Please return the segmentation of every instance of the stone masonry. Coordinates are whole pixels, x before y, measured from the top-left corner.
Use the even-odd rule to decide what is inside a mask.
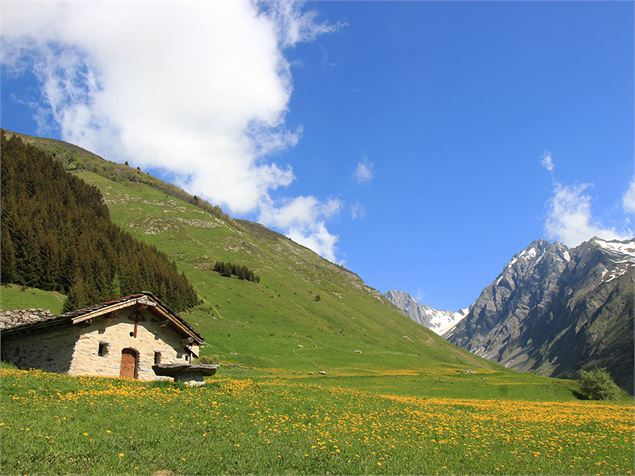
[[[123,349],[133,349],[138,355],[138,378],[142,380],[157,380],[162,378],[155,375],[152,366],[155,362],[155,353],[160,353],[160,362],[165,364],[172,363],[188,363],[190,354],[182,342],[183,336],[170,326],[160,326],[162,320],[147,310],[141,311],[142,319],[138,322],[137,333],[134,338],[134,321],[130,318],[134,311],[134,306],[119,311],[115,317],[101,316],[94,318],[90,324],[81,323],[58,326],[36,330],[31,333],[12,335],[2,339],[2,360],[10,361],[20,368],[39,368],[47,371],[77,375],[94,375],[119,377]],[[99,356],[100,344],[105,344],[104,354]],[[198,354],[198,349],[194,345],[193,350]]]

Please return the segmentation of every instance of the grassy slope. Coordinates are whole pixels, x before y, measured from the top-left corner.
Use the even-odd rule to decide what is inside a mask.
[[[352,372],[377,369],[409,369],[443,365],[493,367],[488,363],[451,346],[428,330],[417,325],[385,303],[378,293],[366,287],[358,277],[322,259],[314,253],[263,227],[246,222],[228,223],[193,206],[170,197],[146,185],[116,183],[91,172],[79,172],[79,177],[99,187],[111,209],[114,220],[138,238],[154,244],[174,258],[192,281],[204,303],[186,316],[200,329],[210,343],[205,352],[218,355],[223,362],[232,361],[250,366],[299,370],[337,369]],[[222,277],[210,269],[216,260],[244,263],[263,277],[259,284]]]
[[[514,373],[450,345],[446,341],[402,315],[352,273],[324,260],[309,250],[257,224],[228,219],[221,214],[210,213],[157,189],[157,179],[127,167],[108,162],[80,148],[58,141],[27,137],[32,142],[55,154],[62,161],[79,164],[78,176],[99,188],[105,197],[114,220],[133,235],[164,250],[190,278],[203,301],[201,305],[185,315],[206,337],[208,344],[202,354],[218,357],[223,364],[238,364],[242,369],[227,368],[223,371],[240,375],[244,372],[309,377],[306,373],[322,370],[340,378],[339,383],[366,389],[387,390],[408,395],[469,394],[492,397],[571,399],[570,382]],[[216,259],[244,263],[262,276],[260,284],[221,277],[210,269]],[[480,369],[479,374],[471,376],[459,373],[464,368]],[[481,390],[473,394],[472,386]]]
[[[24,287],[16,285],[8,285],[6,286],[0,286],[0,309],[22,309],[35,308],[48,309],[51,313],[56,314],[61,313],[65,297],[64,295],[57,292],[50,291],[46,291],[35,288]]]

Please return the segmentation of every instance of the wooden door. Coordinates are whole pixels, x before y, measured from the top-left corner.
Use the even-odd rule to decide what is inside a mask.
[[[120,371],[120,377],[133,379],[137,378],[137,352],[132,349],[123,349],[122,351]]]

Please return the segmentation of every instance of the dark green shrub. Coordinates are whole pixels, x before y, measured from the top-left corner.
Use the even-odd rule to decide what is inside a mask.
[[[608,372],[602,368],[595,368],[590,370],[584,370],[580,371],[580,392],[583,398],[591,400],[610,400],[618,398],[621,393],[620,388],[616,385]]]
[[[213,267],[213,270],[226,277],[237,276],[239,279],[259,283],[261,278],[252,271],[245,266],[229,262],[216,261]]]

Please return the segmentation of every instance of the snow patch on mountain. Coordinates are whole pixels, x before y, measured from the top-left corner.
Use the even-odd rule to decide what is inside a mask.
[[[623,241],[617,240],[605,240],[594,236],[588,243],[601,249],[605,254],[609,256],[612,266],[610,270],[603,270],[601,277],[603,283],[608,283],[622,276],[631,268],[635,266],[635,240],[627,240]]]
[[[635,261],[635,240],[628,240],[624,241],[614,240],[608,241],[595,237],[590,240],[590,242],[595,244],[610,254],[619,256],[624,257],[628,257]]]
[[[393,290],[389,290],[385,295],[389,301],[416,322],[428,328],[439,335],[444,335],[450,331],[469,313],[467,308],[461,309],[457,311],[438,310],[424,304],[418,303],[416,299],[404,291]]]

